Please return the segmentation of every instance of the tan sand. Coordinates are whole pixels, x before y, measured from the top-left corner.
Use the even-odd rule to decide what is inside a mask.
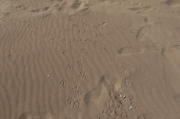
[[[180,119],[180,0],[83,0],[0,0],[0,119]]]

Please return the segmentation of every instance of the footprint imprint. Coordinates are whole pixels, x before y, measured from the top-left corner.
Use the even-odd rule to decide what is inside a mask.
[[[80,109],[79,108],[80,103],[79,100],[76,100],[71,97],[68,99],[67,98],[68,105],[72,108]]]
[[[94,40],[93,43],[95,45],[99,43],[99,41],[98,40]]]
[[[60,83],[60,85],[65,86],[67,86],[65,85],[69,82],[66,80],[61,80]]]
[[[168,0],[164,2],[161,2],[167,5],[172,7],[176,7],[180,6],[180,1],[178,0]]]
[[[19,9],[23,7],[25,5],[17,5],[15,8]]]
[[[77,65],[79,66],[83,66],[82,60],[78,60],[80,61],[77,61]]]
[[[108,83],[105,78],[105,76],[102,76],[96,87],[92,90],[88,92],[85,94],[83,99],[86,104],[88,105],[89,104],[91,100],[96,100],[94,99],[103,98],[101,97],[105,92],[109,93],[110,91],[110,87]],[[105,90],[101,90],[104,88],[105,88]]]
[[[106,53],[109,53],[111,51],[105,47],[104,49]]]
[[[66,39],[61,39],[60,42],[65,43],[66,41]]]
[[[121,55],[127,55],[140,54],[144,53],[144,50],[143,49],[129,48],[122,48],[117,52]]]
[[[148,26],[142,26],[138,31],[137,35],[136,36],[136,40],[137,38],[140,42],[141,41],[145,40],[145,36],[146,38],[149,32],[150,31]]]
[[[53,43],[55,40],[55,38],[51,38],[50,40],[49,38],[49,43]]]
[[[81,71],[79,75],[81,78],[86,78],[86,72],[82,71]]]
[[[110,57],[110,61],[113,62],[115,62],[115,57]]]
[[[113,35],[114,33],[114,31],[110,31],[109,30],[108,35]]]
[[[80,92],[80,91],[79,87],[80,88],[77,84],[73,89],[72,87],[73,92],[76,94]]]
[[[147,6],[143,7],[136,7],[130,8],[128,9],[134,12],[144,12],[148,11],[152,9],[150,6]]]
[[[31,10],[30,12],[40,12],[40,9],[33,9],[35,10]]]
[[[120,2],[119,5],[121,6],[125,6],[126,4],[122,2]]]
[[[103,23],[98,24],[98,27],[106,26],[108,24],[105,22],[101,22]]]
[[[41,12],[44,12],[50,9],[50,7],[45,7],[41,9]]]
[[[72,67],[68,65],[66,67],[67,72],[68,70],[72,70]]]
[[[75,0],[71,7],[71,8],[76,9],[78,9],[81,4],[81,1],[77,0]]]
[[[131,74],[130,70],[124,67],[121,67],[122,71],[125,73],[126,77],[126,78],[130,76]]]
[[[60,4],[57,4],[53,6],[56,8],[58,8]]]
[[[1,14],[0,12],[0,19],[4,18],[10,15],[12,13],[10,12],[6,12]]]
[[[51,115],[53,114],[47,113],[43,112],[45,113],[30,112],[26,112],[28,113],[24,113],[21,115],[20,116],[18,119],[52,119],[55,118]]]
[[[88,53],[88,50],[86,48],[82,48],[81,51],[81,53],[86,54]]]

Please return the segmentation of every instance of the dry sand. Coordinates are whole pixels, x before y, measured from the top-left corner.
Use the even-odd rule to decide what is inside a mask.
[[[0,119],[180,119],[180,0],[83,0],[0,0]]]

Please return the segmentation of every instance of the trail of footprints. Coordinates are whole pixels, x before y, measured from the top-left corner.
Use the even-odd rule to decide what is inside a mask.
[[[97,86],[97,88],[101,85],[105,85],[106,89],[107,89],[107,93],[109,93],[109,99],[104,103],[106,107],[106,109],[102,110],[99,114],[99,115],[98,119],[113,119],[115,118],[128,119],[129,115],[129,111],[137,109],[136,108],[134,99],[134,95],[132,94],[127,95],[120,92],[114,90],[113,86],[109,85],[106,80],[104,76],[102,76],[100,81]],[[56,116],[49,114],[51,113],[43,113],[45,114],[36,113],[38,114],[29,112],[21,115],[20,116],[18,119],[24,119],[39,118],[39,117],[47,119],[54,119],[55,117]],[[69,97],[66,101],[68,106],[72,109],[78,110],[81,108],[80,105],[81,102],[75,97]],[[83,100],[84,100],[87,105],[90,100],[91,100],[91,97],[94,91],[99,91],[95,89],[91,91],[86,93]],[[76,94],[80,93],[80,88],[77,84],[76,86],[72,88],[73,93]],[[123,67],[123,69],[127,78],[128,78],[130,74],[129,70]],[[61,83],[64,87],[67,82],[66,80],[62,80]],[[142,116],[138,116],[137,119],[146,119]]]
[[[9,10],[3,11],[0,10],[0,20],[9,16],[12,14],[17,13],[21,11],[27,10],[29,8],[27,6],[19,4],[17,5],[18,4],[14,4],[12,5],[7,8]],[[2,4],[3,4],[3,3],[2,2]],[[5,4],[5,6],[6,6],[6,5]]]
[[[49,6],[51,7],[45,6],[47,7],[39,8],[31,9],[30,12],[35,13],[41,13],[46,11],[51,10],[55,11],[59,13],[65,13],[66,10],[66,12],[79,11],[77,12],[81,13],[82,16],[86,15],[90,13],[90,11],[86,5],[86,3],[82,1],[80,2],[79,0],[75,0],[75,1],[69,4],[69,3],[63,0],[49,0],[51,5]],[[81,8],[79,10],[79,7],[83,7]]]
[[[20,14],[20,11],[28,12],[33,13],[42,13],[46,12],[50,10],[56,10],[58,12],[62,13],[63,11],[63,9],[66,4],[66,3],[62,1],[64,0],[56,0],[56,1],[54,0],[51,6],[45,6],[41,8],[30,8],[30,7],[23,4],[20,4],[11,6],[10,10],[8,11],[10,12],[6,12],[0,11],[0,21],[3,17],[4,18],[10,15],[11,14],[17,13]],[[43,18],[47,17],[48,16],[43,16]]]
[[[36,13],[40,12],[44,12],[49,10],[51,8],[49,7],[45,7],[41,9],[33,9],[29,12],[33,12],[31,13],[38,12]]]
[[[105,103],[106,105],[106,109],[102,110],[103,111],[99,113],[99,119],[104,119],[107,117],[111,118],[115,118],[128,119],[128,111],[130,111],[136,109],[135,100],[135,98],[133,94],[131,94],[127,95],[120,92],[118,92],[109,86],[107,84],[106,79],[102,76],[100,83],[105,84],[109,94],[109,100]],[[123,35],[129,34],[127,33],[126,33],[123,26],[117,26],[115,30],[114,31],[110,31],[104,34],[105,33],[96,33],[92,30],[84,29],[83,30],[79,29],[79,25],[76,21],[69,17],[68,21],[71,22],[73,27],[76,28],[76,33],[79,34],[84,34],[92,36],[96,38],[102,38],[106,36],[110,36],[115,34],[117,30],[118,31]],[[81,39],[82,38],[76,39],[68,39],[64,38],[60,39],[57,37],[53,37],[49,39],[48,40],[49,43],[67,43],[65,42],[74,43],[87,43],[98,44],[99,42],[100,41],[89,39],[91,38]],[[144,50],[140,49],[132,48],[126,47],[128,48],[123,48],[119,49],[118,53],[121,55],[142,54]],[[136,35],[136,37],[139,41],[143,41],[147,34],[148,34],[149,28],[148,26],[142,26]],[[73,109],[79,109],[81,101],[73,97],[69,97],[66,101],[69,106]],[[19,119],[29,119],[38,117],[38,119],[40,115],[29,112],[24,114],[20,115]],[[135,12],[139,12],[151,10],[152,8],[148,6],[144,6],[146,7],[136,7],[130,8],[128,9]],[[40,34],[38,27],[34,28],[30,31],[31,36],[32,35],[41,35],[44,37],[48,37],[47,33]],[[49,10],[53,8],[50,7],[42,7],[44,8],[30,10],[30,12],[35,13],[44,12]],[[104,21],[102,21],[102,22],[92,26],[93,29],[98,29],[106,26],[108,24]],[[91,100],[90,95],[93,91],[97,91],[95,90],[88,92],[84,97],[84,102],[88,104],[89,101]],[[76,85],[76,86],[72,87],[72,91],[75,95],[80,93],[80,86]],[[59,13],[63,8],[61,4],[58,3],[52,6],[52,7],[56,9]],[[64,87],[68,85],[68,80],[60,80],[59,85]],[[80,71],[79,73],[79,77],[82,78],[86,78],[87,76],[85,71]],[[123,82],[124,86],[123,87],[132,83],[128,78],[125,78]],[[49,119],[53,119],[51,114],[44,114],[41,118]],[[135,34],[135,32],[132,25],[129,25],[126,27],[132,30],[128,30],[131,34]],[[129,77],[131,72],[123,67],[122,69],[127,77]],[[0,15],[0,19],[10,15],[12,13],[10,12],[6,12],[8,13],[3,13]],[[88,50],[89,49],[83,48],[79,51],[84,54],[87,54]],[[85,66],[84,65],[84,63],[80,60],[76,62],[79,67]],[[24,5],[19,5],[15,7],[17,8],[15,9],[27,9]],[[28,27],[32,27],[31,23],[27,22],[29,21],[24,20],[23,23],[27,25]],[[68,65],[65,67],[66,71],[72,70],[71,66]],[[107,53],[111,53],[110,49],[109,49],[105,47],[104,50]],[[116,58],[112,56],[110,59],[111,62],[114,62]],[[180,96],[178,95],[175,97],[178,102],[180,102]],[[146,119],[142,116],[138,116],[137,119]],[[87,22],[83,22],[82,25],[87,26],[88,24]],[[64,0],[57,0],[55,1],[57,2],[61,2]],[[63,55],[64,53],[66,55],[68,51],[63,51]],[[70,30],[66,30],[66,32],[71,32]],[[160,18],[161,20],[165,20],[164,18]],[[49,0],[53,2],[56,0],[54,0]]]
[[[55,4],[55,5],[52,4],[51,6],[47,6],[40,8],[30,8],[29,6],[22,4],[18,4],[14,3],[14,4],[10,6],[9,10],[8,11],[10,12],[6,12],[0,11],[1,15],[0,13],[0,19],[8,16],[11,14],[20,12],[21,11],[28,11],[34,13],[40,13],[45,12],[52,9],[56,9],[57,13],[58,12],[60,11],[62,6],[64,5],[63,0],[56,0],[56,1],[54,0]]]
[[[127,95],[120,92],[115,91],[114,89],[107,85],[106,79],[102,76],[100,83],[105,84],[109,94],[109,100],[105,103],[106,105],[106,109],[102,110],[103,111],[99,113],[99,119],[105,119],[106,117],[113,118],[118,117],[116,118],[128,119],[128,111],[134,110],[136,106],[135,107],[134,95],[132,94]],[[101,33],[96,33],[92,30],[85,29],[83,30],[79,30],[78,27],[79,27],[78,23],[71,18],[69,18],[69,23],[70,21],[75,29],[76,27],[76,33],[79,34],[86,34],[91,35],[95,37],[102,37],[114,35],[119,30],[122,35],[126,35],[126,33],[123,26],[117,26],[115,30],[114,31],[110,31],[105,34]],[[48,43],[68,43],[66,42],[73,43],[80,43],[78,42],[85,43],[90,43],[94,44],[94,45],[99,43],[99,41],[90,39],[91,38],[81,39],[82,38],[76,39],[68,39],[64,38],[60,39],[56,36],[49,39],[48,38]],[[79,109],[80,107],[80,100],[76,99],[76,97],[70,97],[65,101],[67,101],[67,105],[72,109]],[[122,48],[117,52],[121,55],[137,54],[141,54],[142,53],[141,49],[140,51],[136,49],[130,48]],[[39,30],[37,27],[33,29],[30,32],[31,35],[41,35],[46,38],[49,35],[46,33],[41,34],[38,32]],[[105,27],[107,23],[103,21],[103,22],[100,23],[92,26],[94,29],[98,29],[102,27]],[[80,86],[76,85],[76,86],[72,87],[72,91],[76,96],[76,94],[80,94]],[[89,96],[93,91],[89,91],[84,97],[84,101],[88,104],[88,100],[89,102],[91,100]],[[45,8],[31,10],[31,12],[35,12],[46,11],[50,9],[49,7],[43,7]],[[82,71],[79,72],[79,77],[82,78],[86,79],[88,77],[87,76],[86,72],[82,70]],[[68,85],[68,80],[60,80],[59,85],[64,87]],[[127,78],[128,76],[129,78],[130,72],[128,69],[122,68]],[[28,119],[30,114],[20,115],[19,119]],[[83,54],[87,54],[88,50],[89,49],[83,48],[79,51]],[[124,79],[124,85],[129,85],[131,82],[128,78]],[[79,67],[85,66],[84,65],[84,63],[80,60],[76,62]],[[67,72],[73,69],[70,65],[66,65],[65,68]],[[132,25],[128,25],[128,28],[131,29],[130,33],[134,34],[133,27]],[[104,50],[107,54],[111,52],[111,50],[104,46]],[[110,61],[113,62],[117,59],[114,56],[110,57]],[[28,21],[22,21],[30,27],[32,27],[31,23],[26,22]],[[63,51],[63,54],[67,55],[69,51]],[[136,118],[139,119],[145,119],[144,117],[140,116]],[[88,23],[83,21],[82,25],[88,25]],[[142,36],[141,35],[141,30],[137,36],[138,37]],[[47,119],[50,119],[51,117],[46,116]],[[66,30],[66,32],[71,32],[70,30]],[[53,7],[58,7],[58,4],[55,6]]]
[[[109,99],[105,102],[106,108],[107,109],[101,110],[103,111],[99,113],[99,119],[113,118],[117,118],[128,119],[128,117],[129,111],[137,109],[136,108],[134,97],[134,95],[132,94],[125,94],[114,89],[114,86],[109,84],[106,80],[105,76],[102,76],[96,88],[91,91],[87,92],[84,96],[83,101],[87,104],[90,102],[92,97],[95,97],[92,95],[96,94],[97,90],[100,94],[101,92],[98,91],[100,86],[103,85],[105,86],[109,95]],[[80,105],[81,101],[75,97],[69,97],[66,101],[68,106],[72,109],[74,109],[78,110],[81,108]],[[123,72],[124,72],[125,78],[123,81],[125,83],[122,83],[122,88],[126,88],[126,86],[131,84],[132,83],[128,78],[131,74],[131,73],[127,68],[123,67],[121,68]],[[80,94],[80,86],[77,85],[71,88],[71,89],[74,94]],[[61,80],[60,83],[60,85],[64,87],[65,86],[69,83],[68,82],[67,80]],[[85,78],[86,78],[85,72],[83,71],[80,72],[80,77]],[[77,65],[81,67],[82,65],[83,67],[83,63],[80,59],[78,62],[77,60]],[[66,70],[68,71],[72,69],[73,68],[69,65],[66,65]],[[140,115],[137,119],[141,119]],[[98,97],[96,97],[97,98],[98,100]],[[141,118],[143,119],[143,117]],[[19,119],[21,119],[20,117]]]
[[[135,34],[135,30],[133,28],[132,24],[130,24],[127,26],[128,30],[125,30],[123,26],[117,26],[115,30],[120,30],[119,32],[123,35],[127,34],[126,33],[125,31],[128,31],[136,37],[139,41],[143,41],[146,36],[148,32],[148,27],[141,27],[136,36]],[[106,36],[107,35],[107,36],[115,34],[115,31],[110,31],[106,33],[108,34],[98,33],[96,33],[92,30],[85,29],[83,30],[79,30],[78,27],[79,26],[78,23],[71,18],[68,18],[69,21],[72,22],[73,27],[77,28],[76,33],[79,34],[86,34],[91,36],[89,37],[95,37],[95,38],[99,37],[102,38]],[[66,42],[73,43],[91,43],[95,45],[99,43],[101,41],[99,40],[93,40],[89,38],[70,39],[62,38],[63,39],[55,38],[56,37],[49,39],[49,42],[52,43],[68,43]],[[121,55],[125,55],[138,54],[142,54],[144,51],[144,49],[139,49],[128,47],[130,48],[122,48],[117,52]],[[93,28],[98,29],[98,28],[106,25],[107,23],[105,22],[103,22],[97,25],[94,25]],[[87,49],[81,49],[81,53],[85,54],[87,53]],[[116,61],[113,59],[115,59],[114,57],[110,57],[110,61]],[[84,25],[85,25],[89,24],[86,22],[81,23]],[[107,52],[105,53],[109,53],[109,50],[105,49],[103,49]],[[70,31],[66,30],[68,31],[66,32],[72,32]]]
[[[66,4],[67,3],[63,2],[63,0],[50,0],[51,3],[52,1],[51,6],[46,6],[42,8],[39,8],[31,9],[30,12],[35,13],[40,13],[45,12],[51,10],[56,10],[56,12],[63,12],[63,9]]]

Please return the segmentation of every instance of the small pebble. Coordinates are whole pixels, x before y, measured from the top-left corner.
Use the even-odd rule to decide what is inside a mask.
[[[120,97],[125,99],[126,97],[126,95],[122,95],[120,92],[119,95]]]
[[[132,109],[132,106],[129,106],[129,109]]]
[[[119,92],[120,97],[122,97],[124,96],[120,93]]]

